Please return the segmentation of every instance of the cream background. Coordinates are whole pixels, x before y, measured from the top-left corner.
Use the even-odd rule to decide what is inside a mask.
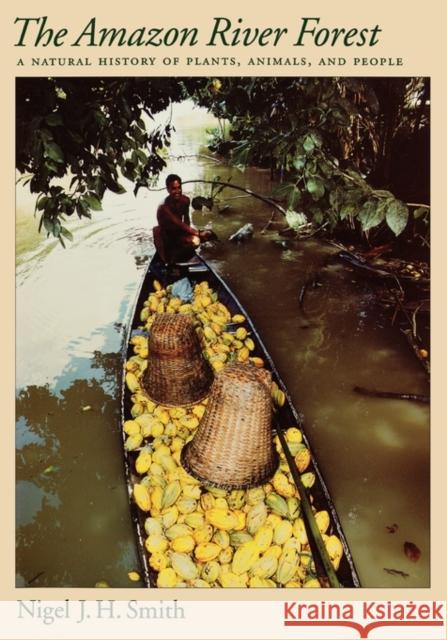
[[[14,589],[14,570],[14,312],[15,175],[14,164],[14,85],[16,76],[73,75],[217,75],[375,75],[398,76],[423,75],[432,77],[432,211],[433,297],[432,332],[433,352],[431,450],[432,459],[431,554],[431,588],[415,590],[339,590],[332,592],[306,591],[305,599],[364,600],[426,600],[446,598],[445,507],[445,484],[447,479],[445,459],[446,437],[442,410],[443,386],[442,365],[446,355],[446,343],[442,335],[444,314],[442,240],[447,232],[443,202],[445,133],[445,44],[444,23],[439,2],[427,0],[422,5],[378,0],[368,5],[350,0],[338,3],[280,0],[264,6],[259,2],[232,0],[210,6],[199,0],[187,2],[151,3],[139,0],[115,7],[110,3],[78,1],[71,5],[59,2],[23,0],[16,4],[2,4],[0,24],[3,78],[1,126],[3,145],[1,178],[2,184],[1,282],[2,316],[2,365],[1,404],[4,419],[0,431],[2,458],[1,471],[1,494],[0,599],[9,600],[38,598],[42,600],[111,598],[122,600],[136,597],[141,600],[160,599],[160,592],[115,589],[99,595],[96,589]],[[173,47],[163,51],[141,48],[92,49],[67,47],[51,48],[13,47],[20,30],[13,24],[16,16],[37,17],[48,14],[50,27],[69,27],[68,43],[81,31],[91,17],[96,16],[98,26],[111,27],[127,26],[131,30],[144,26],[199,26],[201,44],[188,51]],[[241,67],[131,67],[22,67],[15,66],[19,57],[29,60],[32,56],[81,57],[146,56],[238,56],[241,62]],[[382,29],[379,43],[375,48],[312,47],[293,47],[300,17],[321,17],[320,26],[351,26],[372,27],[378,23]],[[223,48],[203,46],[211,32],[212,17],[225,16],[235,22],[239,16],[244,19],[243,26],[287,26],[289,31],[278,48]],[[247,67],[244,62],[248,56],[306,56],[314,61],[323,56],[402,57],[405,63],[400,67],[352,67],[349,63],[341,67]],[[261,590],[225,591],[163,590],[164,601],[174,596],[181,600],[227,599],[282,600],[293,597],[293,592]]]

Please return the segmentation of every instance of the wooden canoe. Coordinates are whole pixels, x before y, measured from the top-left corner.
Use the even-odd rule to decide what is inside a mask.
[[[200,256],[194,257],[190,262],[178,265],[168,270],[155,253],[150,263],[141,285],[123,350],[124,363],[134,354],[130,340],[133,335],[141,335],[141,321],[139,315],[145,301],[154,289],[153,284],[156,279],[165,286],[183,277],[187,277],[193,285],[206,280],[211,288],[218,294],[219,301],[226,305],[232,315],[243,314],[247,320],[245,324],[255,345],[254,355],[263,358],[266,367],[271,371],[273,379],[285,395],[285,405],[276,413],[274,425],[282,443],[286,447],[283,430],[295,425],[302,431],[304,444],[311,449],[304,430],[302,418],[294,406],[291,398],[269,354],[249,316],[237,298],[224,281]],[[348,588],[359,587],[360,583],[350,550],[347,543],[338,515],[326,484],[313,454],[310,470],[314,472],[316,479],[311,491],[314,507],[318,510],[327,510],[331,518],[330,532],[335,534],[341,540],[343,548],[343,556],[336,574],[336,584],[327,579],[327,568],[328,557],[322,558],[308,522],[303,516],[320,583],[325,586],[338,586]],[[135,472],[135,461],[138,451],[127,451],[124,447],[124,458],[126,479],[130,501],[131,515],[136,534],[136,540],[142,568],[142,580],[147,587],[156,587],[156,574],[149,565],[147,552],[144,543],[146,536],[144,528],[145,515],[136,505],[132,497],[132,486],[141,479]],[[123,376],[121,412],[122,422],[131,419],[131,394],[126,385]],[[288,460],[293,476],[300,476],[293,467],[293,459],[289,454]],[[126,435],[122,430],[124,443]],[[298,486],[301,495],[303,487]]]

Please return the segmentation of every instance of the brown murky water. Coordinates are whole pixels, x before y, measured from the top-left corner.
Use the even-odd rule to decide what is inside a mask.
[[[104,579],[113,587],[141,586],[128,580],[127,572],[138,567],[122,466],[119,408],[120,349],[139,283],[153,251],[151,234],[156,206],[164,194],[151,192],[106,196],[103,209],[88,223],[68,222],[76,236],[67,249],[36,234],[32,198],[19,186],[17,193],[17,586],[89,587]],[[227,213],[195,214],[196,225],[211,222],[222,242],[205,250],[204,255],[228,282],[254,320],[296,404],[305,416],[306,430],[340,516],[363,587],[429,587],[429,414],[426,406],[408,402],[365,398],[352,392],[353,385],[396,391],[427,394],[425,376],[398,332],[389,328],[376,305],[370,287],[347,269],[327,261],[334,249],[315,240],[279,246],[275,232],[259,233],[272,213],[268,206],[250,197],[227,200],[231,208]],[[168,169],[185,179],[209,179],[217,175],[264,194],[272,191],[268,173],[254,169],[242,172],[197,155],[211,121],[205,113],[181,106],[174,111],[177,130]],[[229,235],[250,220],[256,229],[253,239],[239,246],[226,241]],[[405,540],[415,543],[422,552],[419,562],[411,562],[402,551]],[[306,291],[304,313],[298,302],[302,285],[315,276],[319,285]],[[185,192],[195,195],[206,188],[201,185],[185,185]],[[408,577],[388,573],[385,568],[404,572]],[[229,190],[223,193],[229,198],[241,193]],[[387,527],[398,524],[396,533],[389,533]]]

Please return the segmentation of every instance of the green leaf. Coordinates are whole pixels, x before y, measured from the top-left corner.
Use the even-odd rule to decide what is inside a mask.
[[[323,143],[323,140],[321,135],[319,131],[312,131],[309,135],[311,137],[315,147],[321,147]]]
[[[384,198],[394,198],[393,194],[389,191],[385,190],[381,190],[379,189],[373,191],[374,196]]]
[[[294,159],[293,160],[293,166],[297,171],[301,171],[304,167],[306,163],[306,157],[301,155],[297,156],[296,155]]]
[[[48,233],[52,233],[53,231],[53,223],[52,219],[44,215],[43,220],[43,224],[45,229]]]
[[[385,216],[385,209],[383,203],[379,205],[378,200],[367,200],[363,205],[360,211],[358,216],[360,221],[362,225],[362,230],[365,232],[372,228],[378,226],[383,220]]]
[[[61,234],[67,238],[68,240],[73,241],[73,235],[67,228],[63,227],[61,227],[61,231],[60,229]]]
[[[148,158],[146,154],[140,149],[137,149],[136,153],[139,160],[144,164],[146,164],[148,160]]]
[[[342,205],[342,206],[339,213],[340,220],[345,220],[347,217],[354,216],[359,208],[355,204],[346,203]]]
[[[123,186],[118,183],[111,175],[104,174],[104,179],[106,183],[108,189],[113,192],[118,194],[122,194],[126,192]]]
[[[333,209],[338,213],[340,209],[343,199],[343,193],[341,189],[340,188],[336,188],[330,192],[329,198],[329,202]]]
[[[323,212],[319,208],[316,208],[312,209],[312,216],[313,222],[318,225],[319,225],[323,222],[324,218]]]
[[[63,164],[64,160],[63,159],[63,153],[61,148],[57,144],[52,141],[44,141],[44,157],[47,157],[57,163]]]
[[[83,201],[87,204],[90,209],[97,211],[101,211],[102,209],[101,201],[97,198],[97,196],[91,193],[83,197]]]
[[[42,210],[45,209],[46,205],[49,200],[50,199],[46,196],[41,196],[43,197],[39,197],[38,202],[37,200],[36,206],[38,210]]]
[[[287,199],[288,208],[290,209],[294,209],[294,208],[301,198],[301,193],[299,189],[295,186],[290,191],[288,195],[288,201]]]
[[[430,210],[426,207],[417,207],[419,208],[415,209],[413,213],[414,219],[417,219],[422,218],[428,215]]]
[[[387,206],[386,215],[386,222],[396,236],[400,235],[407,225],[409,212],[408,211],[408,207],[401,201],[395,199],[386,201]]]
[[[320,199],[324,195],[325,191],[324,183],[319,177],[314,177],[307,180],[306,187],[307,191],[311,194],[313,199],[316,201]]]
[[[314,140],[312,134],[307,134],[303,141],[303,146],[306,152],[308,153],[312,152],[316,145],[315,146]]]
[[[59,237],[61,232],[61,224],[59,220],[55,220],[53,223],[53,227],[52,232],[55,237]]]

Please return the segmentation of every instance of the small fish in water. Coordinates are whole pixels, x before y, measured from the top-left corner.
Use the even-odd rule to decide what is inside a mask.
[[[237,231],[229,237],[229,240],[233,242],[240,242],[252,237],[254,231],[254,227],[251,223],[247,223]]]

